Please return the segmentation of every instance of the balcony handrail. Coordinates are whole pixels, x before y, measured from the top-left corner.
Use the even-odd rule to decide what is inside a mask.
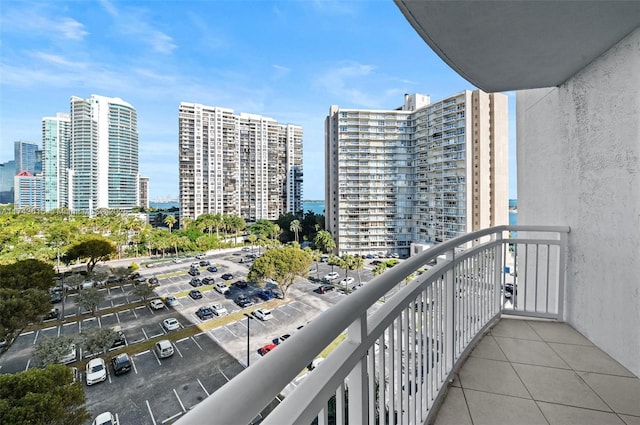
[[[349,336],[333,353],[302,381],[295,391],[267,416],[264,423],[308,423],[322,411],[326,418],[326,401],[343,383],[346,376],[354,376],[353,381],[367,379],[361,368],[364,359],[379,336],[398,316],[424,287],[447,274],[480,249],[496,249],[507,244],[529,243],[525,239],[502,239],[504,232],[534,232],[564,234],[570,232],[567,226],[498,226],[467,234],[442,243],[413,256],[372,280],[363,287],[318,316],[274,351],[238,375],[178,420],[177,424],[197,424],[212,421],[222,424],[250,423],[320,353],[348,328]],[[446,259],[412,281],[390,298],[368,319],[367,311],[404,279],[423,266],[444,255]],[[566,241],[562,237],[542,241],[548,244],[557,244],[562,248]],[[488,317],[501,314],[497,300]],[[453,360],[442,373],[445,379],[454,368]],[[466,251],[461,248],[475,241],[476,245]],[[357,399],[357,390],[348,395]],[[452,349],[447,341],[447,351]],[[499,249],[495,255],[501,257]],[[362,374],[354,373],[354,368]],[[449,290],[453,294],[452,284]]]

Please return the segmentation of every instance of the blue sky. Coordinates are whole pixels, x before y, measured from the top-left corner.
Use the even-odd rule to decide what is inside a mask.
[[[473,87],[443,63],[418,36],[391,0],[216,1],[212,0],[80,1],[31,1],[3,0],[0,10],[0,163],[13,159],[13,143],[19,139],[41,143],[41,118],[69,111],[70,96],[88,97],[92,94],[121,98],[138,109],[140,173],[150,178],[150,199],[178,196],[178,106],[181,101],[231,108],[237,113],[244,112],[265,115],[281,122],[301,125],[304,129],[304,199],[324,199],[324,120],[332,104],[347,108],[391,109],[401,105],[404,93],[430,94],[432,102]],[[515,125],[510,124],[510,197],[515,199]],[[510,117],[515,119],[515,95],[509,93]]]

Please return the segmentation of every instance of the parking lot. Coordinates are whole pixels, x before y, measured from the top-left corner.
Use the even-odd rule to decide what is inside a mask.
[[[115,376],[110,365],[106,382],[85,387],[88,409],[94,417],[105,410],[118,415],[121,424],[151,424],[170,423],[236,375],[246,367],[248,354],[250,365],[260,362],[259,348],[286,334],[291,335],[319,314],[347,295],[339,289],[323,294],[314,293],[320,282],[301,279],[290,288],[286,299],[273,309],[269,321],[243,318],[173,342],[175,353],[172,357],[160,359],[153,350],[131,355],[132,370],[125,375]],[[177,263],[167,261],[139,271],[146,277],[157,276],[160,281],[155,293],[161,297],[172,295],[177,296],[177,305],[173,308],[151,309],[147,304],[126,308],[142,300],[133,294],[133,284],[103,288],[104,298],[95,317],[78,317],[84,311],[76,305],[74,293],[67,296],[64,302],[64,317],[81,319],[60,325],[56,320],[47,321],[41,329],[20,335],[9,350],[0,357],[0,373],[16,373],[38,365],[38,361],[33,355],[33,347],[42,337],[75,336],[89,328],[120,326],[125,336],[127,346],[166,334],[161,322],[168,317],[176,318],[182,327],[203,323],[195,314],[199,307],[222,303],[230,313],[243,310],[233,301],[241,294],[254,301],[255,305],[248,310],[256,309],[262,301],[255,295],[260,288],[250,284],[243,290],[232,283],[245,279],[251,261],[241,252],[206,257],[219,268],[217,272],[208,272],[205,267],[199,267],[201,277],[213,277],[216,282],[222,282],[221,274],[232,273],[234,277],[228,281],[231,290],[224,295],[208,287],[197,287],[202,291],[203,299],[195,300],[187,295],[189,290],[194,289],[188,282],[193,278],[188,273],[192,261]],[[323,277],[333,269],[325,263],[319,263],[319,271],[310,275]],[[361,273],[361,281],[371,280],[371,267],[367,266]],[[356,277],[354,285],[360,282],[352,270],[348,275]],[[114,307],[122,307],[114,312],[103,312]],[[108,364],[111,357],[108,353],[103,357]],[[340,272],[342,280],[344,271],[332,268]],[[250,349],[247,354],[247,335]]]

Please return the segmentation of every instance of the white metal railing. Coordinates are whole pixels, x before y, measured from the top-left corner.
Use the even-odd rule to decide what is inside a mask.
[[[337,337],[346,330],[348,337],[263,419],[263,424],[309,424],[317,420],[318,425],[335,424],[415,424],[428,422],[436,411],[449,381],[478,340],[504,313],[563,320],[564,284],[568,227],[528,226],[499,226],[458,237],[415,255],[377,277],[319,316],[272,352],[234,378],[178,420],[176,424],[247,424],[260,417],[266,407]]]

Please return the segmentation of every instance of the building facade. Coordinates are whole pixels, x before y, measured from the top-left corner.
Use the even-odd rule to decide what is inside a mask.
[[[138,205],[142,208],[149,210],[149,177],[139,177],[139,198]]]
[[[0,204],[9,204],[14,202],[14,179],[16,172],[15,160],[12,160],[5,163],[0,164]]]
[[[276,220],[281,214],[302,212],[302,155],[303,129],[298,125],[280,124],[273,119],[253,114],[236,114],[230,109],[193,103],[181,102],[179,110],[179,164],[181,223],[184,216],[194,219],[203,214],[237,215],[250,222],[260,219]]]
[[[31,210],[44,211],[44,196],[43,179],[41,175],[36,176],[26,170],[22,170],[14,178],[14,186],[15,190],[14,195],[14,208],[17,210]]]
[[[69,208],[74,211],[83,211],[91,214],[98,208],[129,210],[136,206],[139,200],[138,189],[138,143],[137,114],[135,108],[121,99],[93,95],[86,99],[73,96],[70,103],[70,128],[71,134],[69,154]]]
[[[68,181],[69,168],[71,133],[70,117],[68,113],[57,113],[55,117],[44,117],[42,120],[42,144],[44,200],[44,208],[46,212],[60,208],[69,208],[69,179]]]
[[[40,173],[42,170],[42,153],[37,143],[25,141],[16,141],[14,144],[14,157],[16,169],[16,174],[22,171],[27,171],[34,175]]]
[[[346,109],[333,105],[326,120],[326,227],[333,235],[340,253],[362,254],[385,252],[408,256],[412,244],[435,244],[481,228],[508,223],[508,113],[506,95],[490,94],[478,90],[462,92],[432,104],[428,95],[406,95],[402,106],[392,110],[368,110]]]

